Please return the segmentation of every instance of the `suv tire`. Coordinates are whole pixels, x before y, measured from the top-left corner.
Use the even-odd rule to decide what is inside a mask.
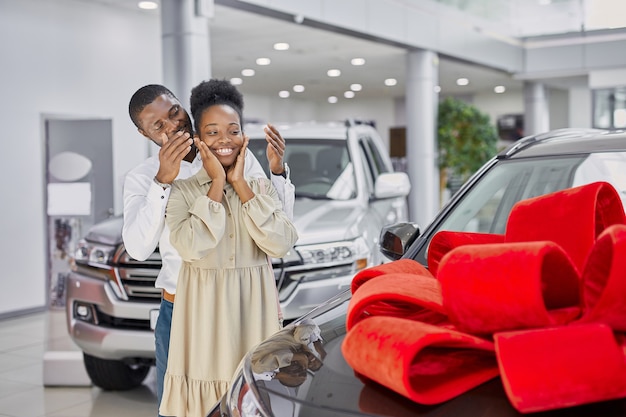
[[[101,359],[84,353],[84,362],[87,373],[94,385],[99,387],[104,390],[113,390],[118,391],[125,390],[129,390],[142,384],[150,370],[150,366],[145,364],[129,365],[121,361]]]

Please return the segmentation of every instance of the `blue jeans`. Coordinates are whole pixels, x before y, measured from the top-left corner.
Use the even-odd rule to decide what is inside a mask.
[[[162,299],[160,307],[159,314],[155,328],[155,347],[156,367],[158,407],[160,406],[161,400],[163,395],[164,379],[167,367],[168,355],[170,339],[170,333],[173,308],[173,303]]]

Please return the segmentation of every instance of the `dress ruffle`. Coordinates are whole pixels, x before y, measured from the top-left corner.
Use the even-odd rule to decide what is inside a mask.
[[[166,374],[164,381],[164,396],[159,409],[159,414],[165,416],[188,417],[204,417],[221,398],[227,392],[229,385],[229,381],[209,381],[192,379],[184,376]]]

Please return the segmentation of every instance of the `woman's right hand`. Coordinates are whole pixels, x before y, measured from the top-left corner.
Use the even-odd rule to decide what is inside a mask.
[[[210,150],[208,146],[202,141],[199,138],[195,137],[194,140],[197,147],[200,153],[202,160],[203,166],[205,170],[209,176],[213,181],[220,181],[224,183],[226,179],[226,173],[221,163],[217,158]]]

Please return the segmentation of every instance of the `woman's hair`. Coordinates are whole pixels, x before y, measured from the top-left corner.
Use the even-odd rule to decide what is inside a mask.
[[[239,116],[240,122],[243,126],[243,95],[227,80],[210,79],[202,82],[193,88],[191,92],[190,104],[190,108],[194,122],[195,131],[199,132],[200,119],[204,110],[214,105],[227,105],[235,110]]]
[[[173,93],[169,89],[162,85],[156,84],[150,84],[142,87],[133,94],[129,102],[129,114],[131,119],[137,128],[142,129],[139,119],[139,115],[144,108],[153,102],[158,97],[162,95],[166,95],[173,99],[177,100]]]

